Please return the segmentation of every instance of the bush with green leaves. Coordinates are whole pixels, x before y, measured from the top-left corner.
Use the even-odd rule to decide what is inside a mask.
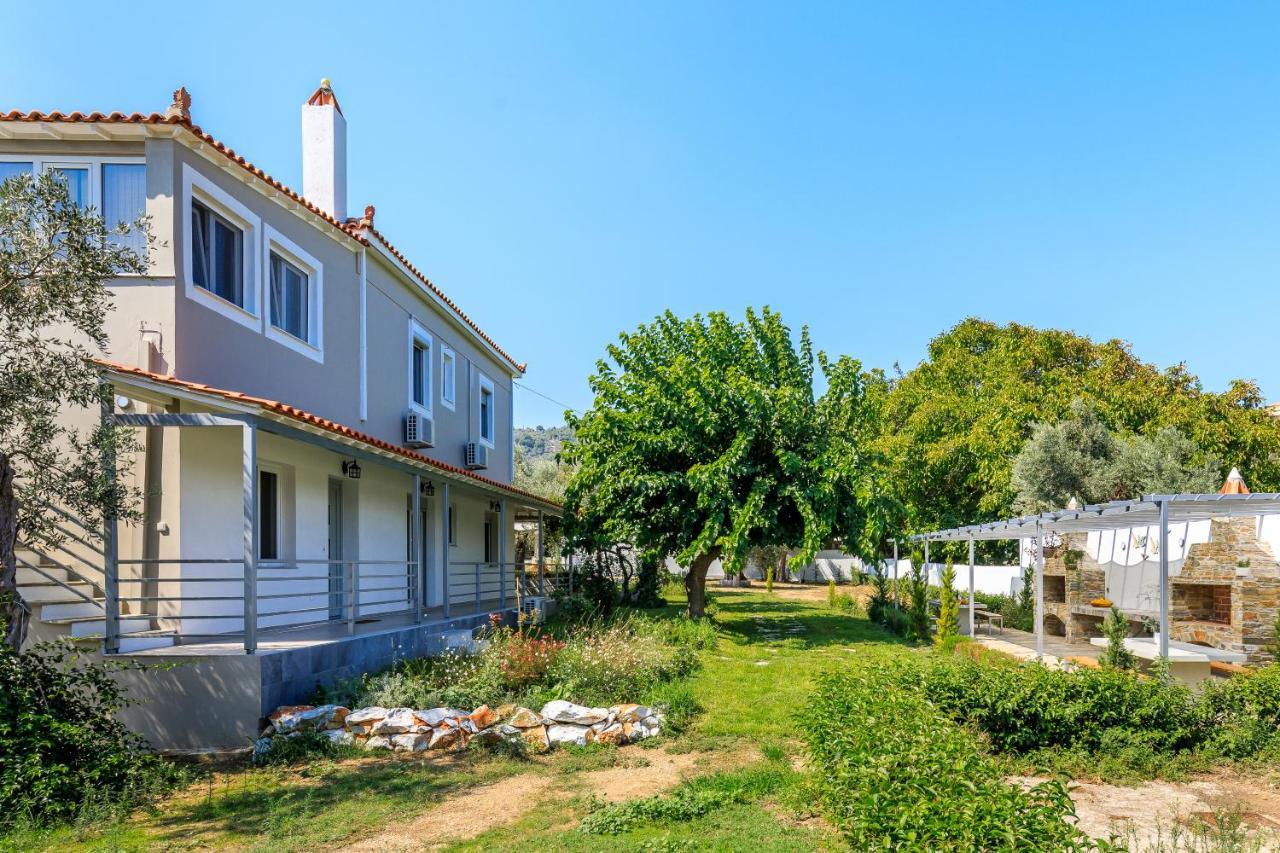
[[[917,559],[913,558],[913,565],[909,580],[909,637],[919,642],[927,642],[930,636],[930,620],[928,608],[928,597],[929,589],[927,569],[922,558]]]
[[[931,704],[920,692],[897,684],[882,669],[896,665],[891,659],[872,656],[856,661],[850,669],[822,676],[806,711],[804,732],[812,765],[820,775],[818,787],[824,811],[854,850],[897,849],[948,851],[993,850],[1088,850],[1094,843],[1067,821],[1075,811],[1063,783],[1054,780],[1026,788],[1006,783],[992,760],[984,755],[977,740]]]
[[[941,576],[940,603],[936,640],[940,646],[947,647],[954,643],[954,638],[959,635],[959,605],[956,592],[954,588],[956,574],[952,558],[947,557]]]
[[[1129,634],[1129,624],[1127,619],[1114,604],[1102,623],[1101,632],[1108,642],[1104,649],[1100,662],[1106,667],[1122,670],[1132,670],[1136,668],[1137,662],[1136,655],[1123,644]]]
[[[69,643],[40,644],[19,654],[0,642],[0,804],[0,826],[17,822],[46,823],[101,815],[114,817],[152,800],[186,778],[182,770],[150,753],[144,739],[127,729],[115,716],[128,702],[113,673],[134,667],[121,663],[96,663],[82,657]]]

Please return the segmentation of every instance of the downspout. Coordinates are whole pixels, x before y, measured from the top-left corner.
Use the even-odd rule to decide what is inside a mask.
[[[368,361],[367,338],[367,275],[366,271],[367,257],[367,250],[361,247],[358,258],[359,287],[359,417],[362,422],[368,419],[368,374],[367,365]]]

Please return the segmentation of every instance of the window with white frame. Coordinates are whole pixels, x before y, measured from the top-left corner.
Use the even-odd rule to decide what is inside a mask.
[[[106,157],[76,158],[40,156],[4,155],[0,162],[0,183],[17,175],[34,175],[50,171],[66,186],[70,198],[82,208],[96,207],[109,227],[114,228],[121,224],[131,226],[146,214],[146,168],[143,159],[126,157]],[[131,227],[126,235],[111,235],[112,242],[127,246],[141,253],[147,249],[143,230]]]
[[[259,470],[258,497],[259,501],[258,514],[258,558],[264,560],[279,560],[280,523],[278,475],[273,471]]]
[[[492,448],[494,444],[494,420],[495,416],[494,409],[495,394],[493,381],[487,377],[480,375],[479,380],[478,419],[481,442]]]
[[[247,297],[244,277],[245,257],[245,238],[244,231],[202,202],[193,199],[191,203],[191,226],[192,280],[195,285],[242,309],[251,310]]]
[[[409,344],[409,397],[412,407],[427,413],[431,412],[431,380],[432,364],[431,357],[433,338],[422,326],[411,320]]]
[[[441,360],[441,400],[443,405],[451,410],[455,409],[456,393],[456,356],[454,350],[443,343],[440,348]]]
[[[260,236],[263,229],[261,219],[233,196],[188,164],[184,164],[181,196],[182,236],[185,288],[187,297],[245,327],[261,332],[263,324],[259,309],[265,260]]]
[[[317,361],[323,361],[323,269],[320,262],[271,226],[263,224],[265,249],[267,320],[266,334],[269,338]]]

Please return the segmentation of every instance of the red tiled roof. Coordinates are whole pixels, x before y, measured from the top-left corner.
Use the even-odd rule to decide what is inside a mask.
[[[435,468],[474,480],[490,487],[555,507],[560,505],[545,498],[457,466],[451,465],[284,403],[235,391],[217,388],[97,358],[94,362],[114,373],[142,378],[155,382],[223,398],[229,401],[254,405],[324,429]]]
[[[521,373],[525,372],[528,363],[518,362],[504,350],[383,236],[360,219],[339,220],[251,163],[188,119],[177,115],[154,113],[147,114],[114,112],[106,114],[100,112],[82,113],[78,111],[69,113],[14,110],[6,113],[0,113],[0,122],[49,123],[88,123],[170,125],[184,129],[249,172],[346,235],[367,246],[369,242],[366,233],[372,234],[425,285],[445,302],[469,328]]]

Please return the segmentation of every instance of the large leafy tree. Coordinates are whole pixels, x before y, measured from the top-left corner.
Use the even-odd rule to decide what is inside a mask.
[[[146,229],[146,222],[108,226],[100,216],[69,201],[67,191],[52,172],[36,178],[19,176],[0,183],[0,609],[8,645],[17,651],[25,637],[28,613],[16,586],[16,546],[19,540],[48,544],[60,537],[44,506],[51,504],[73,512],[95,527],[107,510],[129,518],[134,508],[131,491],[102,477],[102,461],[130,449],[128,432],[105,427],[74,429],[65,416],[72,408],[88,409],[95,416],[107,393],[90,358],[108,347],[104,323],[111,304],[106,282],[123,272],[146,273],[146,257],[118,239],[132,227]]]
[[[998,519],[1013,514],[1016,493],[1011,480],[1012,464],[1037,423],[1055,423],[1068,415],[1073,400],[1084,399],[1094,407],[1100,420],[1119,433],[1155,437],[1164,427],[1173,427],[1197,448],[1192,467],[1216,458],[1223,467],[1237,465],[1256,489],[1280,488],[1280,426],[1266,413],[1258,386],[1238,379],[1223,393],[1208,392],[1181,364],[1162,370],[1137,358],[1126,343],[1116,340],[1099,343],[1068,331],[1038,329],[1017,324],[1000,325],[971,317],[930,341],[927,359],[911,371],[892,380],[885,395],[875,448],[884,465],[882,481],[906,510],[909,525],[917,529],[946,527]]]
[[[870,490],[863,482],[868,472],[861,445],[865,431],[868,378],[855,360],[819,358],[829,389],[819,400],[814,391],[814,357],[806,329],[801,332],[798,348],[781,316],[767,309],[748,312],[741,322],[717,312],[681,320],[669,312],[619,338],[589,380],[595,396],[591,409],[579,416],[565,415],[577,438],[564,455],[577,468],[566,494],[566,522],[573,542],[589,545],[625,540],[654,555],[672,555],[689,568],[685,582],[691,616],[703,615],[706,575],[709,565],[720,557],[729,571],[739,570],[753,546],[782,546],[795,549],[793,564],[806,562],[833,538],[861,548],[866,515],[859,498]]]

